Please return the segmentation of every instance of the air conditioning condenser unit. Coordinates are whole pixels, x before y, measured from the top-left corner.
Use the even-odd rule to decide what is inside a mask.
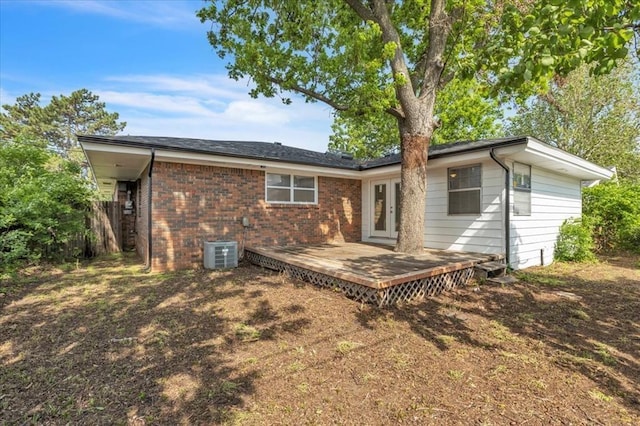
[[[213,241],[204,243],[204,269],[225,269],[238,267],[238,258],[237,241]]]

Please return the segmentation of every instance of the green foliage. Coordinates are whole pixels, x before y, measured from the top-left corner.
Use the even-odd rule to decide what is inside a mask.
[[[507,133],[514,135],[533,135],[564,150],[603,166],[616,166],[619,176],[624,180],[640,180],[640,85],[640,75],[637,67],[629,62],[624,62],[608,75],[592,76],[590,72],[591,67],[585,65],[572,72],[565,78],[556,77],[545,92],[526,104],[522,105],[507,127]]]
[[[586,188],[583,192],[583,216],[589,219],[593,225],[596,248],[600,251],[630,250],[640,253],[640,184],[608,182],[590,188]]]
[[[629,52],[628,47],[635,43],[636,55],[640,57],[640,45],[637,41],[640,33],[640,2],[621,0],[537,0],[508,2],[502,11],[499,26],[494,30],[488,31],[485,52],[478,63],[480,69],[498,70],[496,81],[499,87],[536,87],[535,83],[548,81],[555,75],[566,75],[584,63],[593,64],[592,73],[602,75],[614,69],[618,60],[626,58]],[[499,1],[496,8],[501,9]]]
[[[594,249],[592,234],[592,225],[585,219],[581,220],[569,219],[564,222],[560,227],[560,231],[556,245],[554,254],[554,258],[559,261],[586,262],[595,260]]]
[[[45,106],[40,105],[41,95],[32,93],[18,97],[14,105],[3,105],[4,112],[0,113],[0,138],[5,139],[14,139],[20,135],[27,137],[31,140],[42,140],[64,157],[72,159],[77,162],[83,162],[84,156],[74,135],[79,134],[113,135],[124,129],[126,123],[117,121],[119,117],[118,113],[107,113],[105,103],[99,101],[99,97],[86,89],[81,89],[73,92],[69,96],[61,95],[52,97],[50,103]]]
[[[465,140],[475,140],[485,138],[502,136],[502,128],[500,124],[503,114],[498,101],[486,96],[483,87],[473,80],[459,80],[455,79],[442,89],[436,101],[435,113],[441,125],[434,133],[431,144],[440,144]],[[330,137],[329,149],[333,151],[350,152],[357,158],[376,158],[399,150],[400,144],[397,121],[391,115],[383,113],[374,116],[364,117],[343,112],[336,112],[332,127],[333,133]]]
[[[24,137],[18,137],[15,141],[7,140],[0,140],[0,264],[8,268],[22,261],[35,261],[41,259],[57,261],[62,260],[74,254],[67,251],[67,243],[78,236],[83,237],[85,230],[85,217],[88,207],[90,195],[86,180],[81,178],[79,165],[63,158]]]
[[[341,111],[349,109],[366,114],[382,112],[399,105],[398,87],[411,84],[416,96],[420,95],[426,75],[440,64],[425,62],[433,38],[450,29],[442,59],[447,62],[439,81],[443,87],[453,76],[463,79],[478,77],[509,93],[547,82],[555,74],[565,75],[585,62],[595,64],[594,73],[603,74],[615,68],[616,60],[627,56],[629,43],[640,30],[640,4],[623,0],[548,0],[501,2],[486,2],[478,0],[448,1],[444,9],[450,28],[445,25],[435,27],[435,33],[429,31],[433,1],[368,2],[331,0],[325,1],[302,0],[294,2],[266,0],[230,0],[225,2],[210,1],[208,6],[196,12],[201,21],[212,21],[208,39],[220,57],[230,59],[227,67],[232,78],[252,77],[256,85],[250,95],[276,96],[283,92],[299,92],[309,101],[323,101]],[[409,67],[406,75],[398,71],[392,62],[399,54]],[[399,44],[388,40],[393,31],[398,34]],[[383,10],[392,28],[386,27]]]

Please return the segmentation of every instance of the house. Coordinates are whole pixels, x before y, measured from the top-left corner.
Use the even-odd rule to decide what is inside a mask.
[[[316,152],[272,143],[133,136],[78,136],[92,169],[99,189],[123,204],[123,239],[133,246],[153,270],[170,270],[198,267],[203,264],[204,241],[231,240],[250,246],[296,245],[329,242],[367,242],[394,244],[397,234],[400,175],[400,156],[394,155],[362,163],[346,155]],[[426,219],[423,227],[425,247],[455,251],[504,254],[513,269],[552,263],[555,242],[563,220],[581,215],[581,181],[611,178],[611,171],[530,137],[512,137],[432,146],[429,151],[427,182]]]

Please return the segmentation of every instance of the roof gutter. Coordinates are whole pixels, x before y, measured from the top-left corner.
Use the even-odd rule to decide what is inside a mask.
[[[505,230],[505,258],[507,266],[511,265],[510,264],[510,214],[511,216],[510,207],[510,170],[508,166],[501,160],[496,156],[495,151],[496,148],[492,148],[490,151],[490,155],[491,159],[495,161],[505,172],[505,210],[504,222]]]
[[[148,217],[147,232],[148,230],[147,241],[148,245],[147,249],[148,265],[148,269],[151,270],[152,268],[152,175],[155,157],[155,148],[151,148],[151,158],[149,166],[148,175],[148,192],[147,197],[148,209]]]

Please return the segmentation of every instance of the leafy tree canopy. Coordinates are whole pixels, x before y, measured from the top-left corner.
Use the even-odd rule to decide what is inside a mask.
[[[431,67],[439,65],[438,83],[441,88],[457,74],[462,77],[481,76],[503,90],[512,91],[557,74],[564,75],[584,62],[598,64],[592,70],[597,73],[606,73],[614,67],[616,60],[627,56],[631,42],[640,34],[640,3],[627,0],[523,0],[488,2],[480,0],[450,1],[372,1],[342,0],[285,2],[269,0],[231,0],[222,2],[214,2],[197,12],[201,20],[213,22],[208,37],[220,57],[231,59],[227,67],[232,78],[252,77],[256,85],[250,95],[281,96],[286,103],[290,102],[285,92],[299,92],[309,101],[324,101],[339,111],[355,109],[361,112],[384,110],[391,113],[402,108],[397,89],[409,85],[418,96],[427,88],[425,78]],[[444,49],[440,64],[426,62],[429,49],[437,36],[444,36]],[[396,55],[401,55],[406,68],[398,71],[392,62],[397,61]],[[441,16],[432,16],[435,3],[444,3]],[[433,19],[441,19],[442,28],[433,30],[429,25]],[[635,43],[636,52],[640,55],[640,43]]]
[[[506,130],[510,135],[531,134],[562,149],[605,167],[616,166],[619,176],[624,179],[634,179],[640,182],[640,78],[636,65],[628,61],[608,74],[596,76],[592,75],[592,67],[585,65],[570,73],[566,78],[556,77],[550,84],[547,91],[521,106],[514,117],[510,118]]]
[[[41,105],[41,95],[37,93],[32,93],[17,97],[15,105],[2,105],[3,111],[0,115],[0,137],[7,140],[17,138],[20,134],[32,140],[44,140],[52,148],[66,158],[71,158],[77,161],[81,161],[83,157],[78,145],[75,134],[84,134],[113,135],[125,129],[126,123],[117,121],[119,117],[118,113],[111,113],[107,112],[105,103],[99,101],[99,97],[84,89],[80,89],[68,95],[52,96],[50,103],[44,106]]]
[[[615,67],[618,60],[626,58],[630,52],[629,47],[635,49],[635,56],[640,58],[640,2],[633,0],[549,0],[517,1],[511,2],[496,2],[498,9],[501,3],[505,5],[498,32],[490,34],[496,36],[493,42],[487,43],[488,48],[479,60],[480,66],[498,70],[498,76],[502,85],[519,87],[533,81],[543,81],[555,75],[564,76],[584,63],[592,63],[591,72],[598,75],[608,73]]]
[[[436,102],[435,114],[442,124],[434,133],[431,144],[436,144],[501,136],[503,132],[501,122],[503,112],[497,99],[488,97],[483,87],[474,80],[462,80],[454,79],[440,92]],[[388,114],[379,114],[369,117],[363,117],[345,112],[336,112],[332,127],[333,133],[330,137],[329,150],[352,153],[356,158],[374,158],[399,151],[400,145],[397,120]]]

